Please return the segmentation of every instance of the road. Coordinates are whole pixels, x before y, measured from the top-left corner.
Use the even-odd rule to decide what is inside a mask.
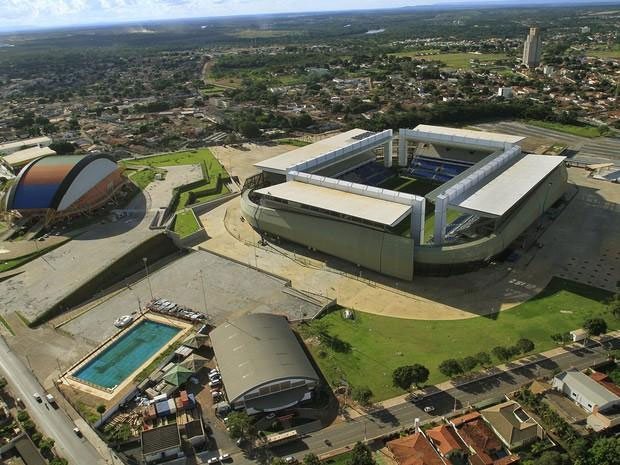
[[[602,342],[590,341],[586,347],[578,347],[550,358],[537,355],[531,357],[531,362],[526,365],[522,365],[473,381],[445,391],[438,390],[415,402],[406,402],[359,417],[347,422],[336,424],[307,436],[302,440],[274,449],[273,453],[280,456],[294,455],[299,459],[310,452],[320,455],[340,448],[351,447],[358,441],[380,436],[412,426],[415,418],[419,418],[422,423],[440,419],[442,415],[447,415],[456,410],[490,399],[497,398],[515,390],[541,376],[551,377],[556,370],[564,370],[572,368],[582,369],[608,359],[608,350],[620,348],[620,337],[610,337]],[[235,456],[235,462],[251,463],[240,454]],[[423,411],[425,406],[432,406],[435,410],[430,414]],[[327,446],[326,440],[332,444]]]
[[[33,397],[32,393],[37,392],[43,396],[45,391],[31,372],[11,350],[6,343],[4,338],[0,337],[0,371],[9,383],[11,390],[24,401],[30,416],[41,432],[46,436],[54,439],[56,449],[73,465],[101,465],[107,462],[86,439],[80,438],[73,432],[74,424],[62,409],[46,408],[46,402],[38,403]]]

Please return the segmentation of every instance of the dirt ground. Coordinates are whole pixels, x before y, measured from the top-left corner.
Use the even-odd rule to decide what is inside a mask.
[[[209,148],[229,174],[239,177],[241,185],[249,177],[259,173],[260,171],[252,165],[256,163],[295,149],[296,147],[288,145],[279,145],[273,142],[273,145],[244,144],[240,147],[224,146],[217,146]]]
[[[555,221],[546,220],[544,233],[539,239],[542,248],[535,247],[523,252],[517,263],[499,263],[474,272],[448,277],[415,276],[412,282],[394,279],[366,270],[359,270],[349,264],[321,254],[311,253],[303,247],[290,244],[272,244],[260,245],[258,236],[247,223],[241,220],[240,199],[236,198],[201,217],[210,238],[199,246],[291,279],[293,287],[337,299],[339,304],[362,311],[394,317],[430,320],[451,320],[491,314],[510,308],[532,297],[541,291],[553,276],[557,275],[614,291],[620,264],[620,189],[614,184],[589,178],[587,171],[576,168],[569,168],[569,181],[578,187],[577,193],[567,207]]]

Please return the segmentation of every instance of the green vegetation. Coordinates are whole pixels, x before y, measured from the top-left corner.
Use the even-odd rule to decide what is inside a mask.
[[[141,189],[139,190],[144,190],[155,178],[157,171],[149,168],[150,169],[144,169],[133,173],[129,175],[129,179]]]
[[[422,179],[416,179],[403,176],[396,176],[387,180],[380,185],[381,188],[417,195],[424,196],[433,190],[438,187],[439,183],[427,181]]]
[[[350,451],[335,456],[325,460],[321,462],[326,465],[350,465],[351,460],[352,456],[352,451]]]
[[[589,56],[593,56],[601,58],[616,58],[614,59],[620,58],[620,45],[616,45],[612,47],[603,48],[591,49],[585,51],[585,54]]]
[[[594,138],[603,136],[609,134],[609,129],[605,127],[597,127],[585,125],[565,124],[547,121],[529,120],[528,119],[527,124],[548,129],[588,138]]]
[[[219,164],[209,149],[208,148],[194,150],[168,153],[164,154],[127,160],[123,163],[127,165],[132,165],[156,167],[161,167],[179,165],[185,165],[200,164],[204,162],[211,164],[215,161],[219,166]]]
[[[96,410],[83,402],[78,400],[75,404],[76,409],[77,409],[81,416],[89,422],[89,424],[93,424],[98,421],[100,417]]]
[[[5,326],[5,327],[9,332],[10,334],[14,336],[15,334],[11,327],[4,317],[0,315],[0,323]]]
[[[312,334],[313,325],[323,325],[321,332],[332,338],[341,341],[339,345],[350,347],[347,352],[327,344],[311,345],[310,349],[323,373],[332,385],[339,385],[344,377],[352,386],[369,386],[376,401],[399,395],[404,391],[392,385],[392,371],[400,365],[423,362],[430,371],[428,383],[435,384],[448,378],[439,371],[439,364],[448,358],[474,356],[492,347],[516,344],[519,339],[526,338],[535,344],[537,351],[541,352],[557,346],[550,336],[557,332],[565,332],[581,327],[585,319],[596,317],[604,317],[610,330],[620,329],[620,320],[614,317],[606,303],[612,295],[606,291],[555,277],[539,295],[511,309],[486,317],[476,317],[464,320],[444,321],[409,320],[357,312],[355,320],[342,319],[340,312],[333,312],[301,329],[305,337]]]
[[[152,362],[137,375],[136,376],[133,381],[135,383],[140,383],[145,379],[161,364],[163,360],[169,356],[177,349],[182,345],[182,339],[179,339],[170,345]]]
[[[275,141],[280,145],[290,145],[298,147],[303,147],[311,144],[313,142],[303,141],[305,140],[287,138],[285,139],[280,139]]]
[[[442,62],[447,68],[468,69],[472,67],[472,61],[476,60],[481,63],[487,63],[507,59],[507,55],[503,54],[490,54],[464,53],[449,53],[429,55],[421,55],[419,51],[406,51],[393,54],[400,57],[407,56],[417,60],[434,61]]]
[[[177,213],[174,222],[173,230],[181,237],[187,236],[199,230],[200,229],[200,225],[191,209],[189,209]]]

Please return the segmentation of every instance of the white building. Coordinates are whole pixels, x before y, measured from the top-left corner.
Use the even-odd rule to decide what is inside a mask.
[[[47,147],[52,143],[52,139],[46,136],[41,136],[43,137],[39,137],[21,140],[0,144],[0,150],[4,155],[8,155],[21,150],[30,148],[35,147]]]
[[[513,92],[512,87],[500,87],[498,90],[498,95],[499,97],[508,98],[512,98],[513,96]]]
[[[536,68],[540,64],[540,60],[542,51],[542,40],[539,28],[530,28],[529,33],[527,37],[524,45],[523,56],[523,63],[529,68]]]
[[[590,27],[586,26],[580,28],[581,33],[586,34],[590,33],[591,30]]]
[[[553,388],[563,393],[587,411],[591,413],[595,411],[604,411],[620,405],[620,397],[613,393],[597,382],[585,374],[575,370],[564,372],[554,377],[552,384]]]

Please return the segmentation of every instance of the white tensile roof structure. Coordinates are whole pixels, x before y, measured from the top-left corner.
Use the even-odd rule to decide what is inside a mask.
[[[487,217],[501,217],[506,213],[564,161],[565,157],[544,155],[526,155],[490,181],[467,195],[450,201],[451,206]]]
[[[411,213],[412,206],[390,201],[316,185],[297,181],[289,181],[279,184],[263,188],[255,191],[259,194],[309,206],[388,226],[393,226]]]

